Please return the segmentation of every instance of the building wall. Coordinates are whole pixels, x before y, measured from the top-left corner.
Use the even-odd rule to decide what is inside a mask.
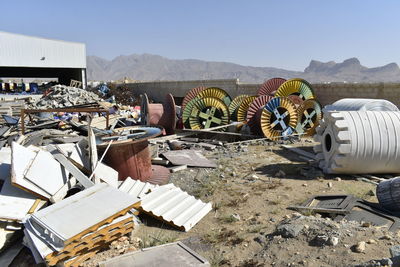
[[[0,31],[0,66],[5,67],[32,67],[55,68],[78,68],[82,69],[86,68],[86,51],[85,44],[55,40],[9,33]]]
[[[172,93],[177,99],[184,97],[188,90],[195,87],[200,86],[212,87],[213,86],[221,88],[225,90],[230,94],[232,98],[242,94],[256,95],[261,84],[251,84],[241,83],[236,79],[229,79],[227,80],[207,80],[185,81],[164,81],[152,82],[132,83],[123,85],[133,90],[135,94],[147,93],[150,98],[157,102],[162,102],[166,93]],[[343,98],[379,98],[389,100],[400,107],[400,83],[361,83],[357,84],[343,83],[331,83],[329,84],[313,84],[313,88],[320,103],[324,106]]]

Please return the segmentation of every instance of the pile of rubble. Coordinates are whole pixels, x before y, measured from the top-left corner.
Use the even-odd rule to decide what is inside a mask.
[[[41,99],[34,103],[34,106],[39,109],[52,108],[59,108],[72,107],[74,106],[92,104],[101,101],[101,98],[95,94],[79,88],[71,87],[63,85],[55,85],[48,90]]]

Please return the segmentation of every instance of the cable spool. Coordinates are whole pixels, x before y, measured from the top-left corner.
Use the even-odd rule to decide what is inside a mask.
[[[166,94],[165,100],[163,104],[155,103],[150,104],[146,93],[142,94],[141,111],[141,121],[143,125],[158,125],[162,126],[165,130],[166,134],[174,134],[176,126],[176,108],[174,99],[172,94]]]
[[[198,96],[201,98],[210,97],[214,97],[219,99],[223,101],[227,107],[229,106],[231,102],[231,98],[227,92],[220,88],[214,87],[211,87],[207,88],[198,93]]]
[[[280,78],[272,78],[263,83],[259,89],[257,94],[258,96],[263,95],[269,95],[273,96],[279,87],[285,82],[286,82],[286,79]]]
[[[272,140],[276,140],[283,136],[288,136],[293,133],[297,123],[297,111],[295,106],[288,98],[282,97],[275,97],[266,104],[262,112],[260,122],[262,131],[266,137]]]
[[[323,112],[332,111],[399,111],[398,107],[390,101],[382,99],[374,99],[352,98],[345,98],[335,102],[331,105],[324,106]]]
[[[273,97],[268,95],[261,95],[256,98],[250,105],[248,109],[247,114],[246,120],[252,134],[257,135],[263,135],[260,124],[261,116],[262,111],[264,107]]]
[[[203,86],[198,86],[200,87],[197,87],[190,89],[188,93],[187,93],[182,101],[182,106],[181,104],[182,113],[185,108],[185,107],[189,101],[198,96],[198,93],[207,88]]]
[[[314,99],[315,97],[314,91],[309,83],[303,79],[297,78],[293,79],[291,79],[283,83],[278,89],[275,94],[276,97],[286,97],[290,95],[297,95],[302,99],[304,100],[309,99]]]
[[[364,174],[383,173],[400,173],[400,112],[372,111],[341,111],[339,112],[327,112],[317,128],[314,139],[321,144],[315,146],[314,150],[317,154],[316,159],[319,160],[319,167],[326,173]]]
[[[190,129],[190,125],[189,120],[191,114],[194,106],[196,102],[201,98],[198,97],[194,97],[196,98],[191,99],[186,105],[182,112],[182,122],[185,128]]]
[[[296,128],[297,133],[304,133],[305,136],[311,136],[315,133],[315,129],[319,124],[319,122],[322,118],[322,112],[320,104],[315,100],[313,99],[308,99],[310,100],[305,100],[302,105],[301,105],[297,108],[298,116],[298,120]]]
[[[238,122],[242,122],[246,121],[247,116],[247,112],[251,103],[258,97],[256,96],[250,96],[243,100],[238,109],[237,114],[237,120]]]
[[[295,104],[297,108],[301,105],[302,105],[304,101],[300,96],[296,95],[290,95],[286,97],[289,99]]]
[[[217,98],[213,97],[204,97],[206,98],[193,99],[197,101],[195,102],[191,113],[189,118],[190,128],[193,129],[205,129],[218,126],[225,125],[229,123],[229,113],[228,108],[225,103],[221,100]]]
[[[239,107],[243,100],[247,98],[249,96],[247,95],[240,95],[236,97],[235,97],[230,104],[228,108],[229,109],[230,119],[232,121],[236,121],[237,117],[237,114]]]

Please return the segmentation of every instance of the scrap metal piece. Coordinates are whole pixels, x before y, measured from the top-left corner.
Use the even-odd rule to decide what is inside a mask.
[[[198,97],[201,98],[214,97],[219,99],[223,101],[227,107],[228,106],[229,106],[232,100],[231,99],[231,98],[227,92],[220,88],[214,87],[210,87],[198,93]]]
[[[224,102],[218,98],[212,97],[206,97],[199,99],[194,99],[195,101],[194,105],[189,118],[190,128],[193,129],[205,129],[213,127],[218,126],[229,124],[229,113],[228,108]],[[206,90],[201,92],[206,92],[207,88]]]
[[[228,108],[229,109],[230,119],[232,121],[236,121],[237,119],[238,110],[241,104],[249,95],[244,94],[238,96],[233,99]]]
[[[187,104],[188,103],[194,98],[198,96],[198,93],[206,89],[208,87],[201,86],[193,88],[187,93],[183,99],[181,107],[182,111],[184,110]]]
[[[263,135],[263,134],[260,123],[262,110],[265,106],[273,97],[268,95],[261,95],[254,99],[253,101],[248,108],[246,120],[252,134],[259,135]]]
[[[169,169],[163,166],[157,165],[152,165],[152,172],[151,177],[146,181],[152,184],[159,185],[163,185],[168,183],[170,178],[170,173]]]
[[[290,95],[297,95],[303,99],[303,100],[310,99],[315,99],[315,94],[312,88],[311,84],[309,84],[306,80],[298,78],[294,78],[287,81],[282,84],[278,89],[275,94],[276,97],[286,97]]]
[[[213,162],[208,159],[203,155],[202,155],[200,151],[192,150],[179,150],[177,151],[172,151],[164,152],[162,155],[166,158],[174,165],[185,165],[195,167],[214,168],[218,166]]]
[[[313,99],[310,99],[306,100],[299,106],[297,110],[298,114],[298,122],[296,128],[297,133],[304,133],[305,136],[312,136],[315,134],[315,130],[319,123],[322,118],[322,113],[321,106],[318,101],[317,101]]]
[[[250,96],[246,98],[245,98],[240,105],[237,112],[237,120],[238,122],[242,122],[246,121],[248,109],[249,109],[250,105],[257,97],[258,96]]]
[[[276,140],[282,137],[291,135],[293,133],[296,126],[298,117],[296,108],[294,104],[288,99],[284,97],[275,97],[265,105],[261,115],[261,119],[260,123],[263,132],[266,137],[272,140]]]
[[[183,231],[188,231],[204,217],[212,208],[212,203],[205,203],[188,194],[172,184],[166,184],[168,185],[161,186],[145,196],[141,200],[139,210],[147,214],[151,215],[172,225]]]
[[[285,82],[286,82],[286,79],[280,78],[272,78],[263,83],[259,89],[257,95],[259,96],[263,95],[267,95],[274,96],[275,93],[280,86]]]
[[[210,266],[209,262],[194,251],[180,242],[175,242],[153,247],[146,248],[130,253],[115,257],[99,263],[99,267],[131,267],[133,262],[135,267],[145,267],[157,264],[158,267],[168,267],[172,266],[189,267],[208,267]],[[172,258],[171,255],[175,255]]]

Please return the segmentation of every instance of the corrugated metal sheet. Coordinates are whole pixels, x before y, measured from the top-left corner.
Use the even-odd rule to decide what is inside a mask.
[[[4,32],[0,31],[0,66],[19,67],[34,67],[69,68],[86,68],[86,51],[85,44],[81,43],[69,42],[22,35]]]
[[[161,186],[157,188],[152,192],[143,197],[140,204],[140,209],[144,212],[154,216],[171,224],[172,224],[182,230],[188,231],[206,215],[212,208],[212,203],[205,203],[188,194],[172,184],[166,184],[168,185]]]
[[[150,191],[159,186],[146,182],[142,182],[139,180],[133,180],[132,178],[128,177],[128,178],[124,180],[124,182],[120,185],[118,189],[129,194],[130,195],[136,198],[141,198],[147,194]]]

